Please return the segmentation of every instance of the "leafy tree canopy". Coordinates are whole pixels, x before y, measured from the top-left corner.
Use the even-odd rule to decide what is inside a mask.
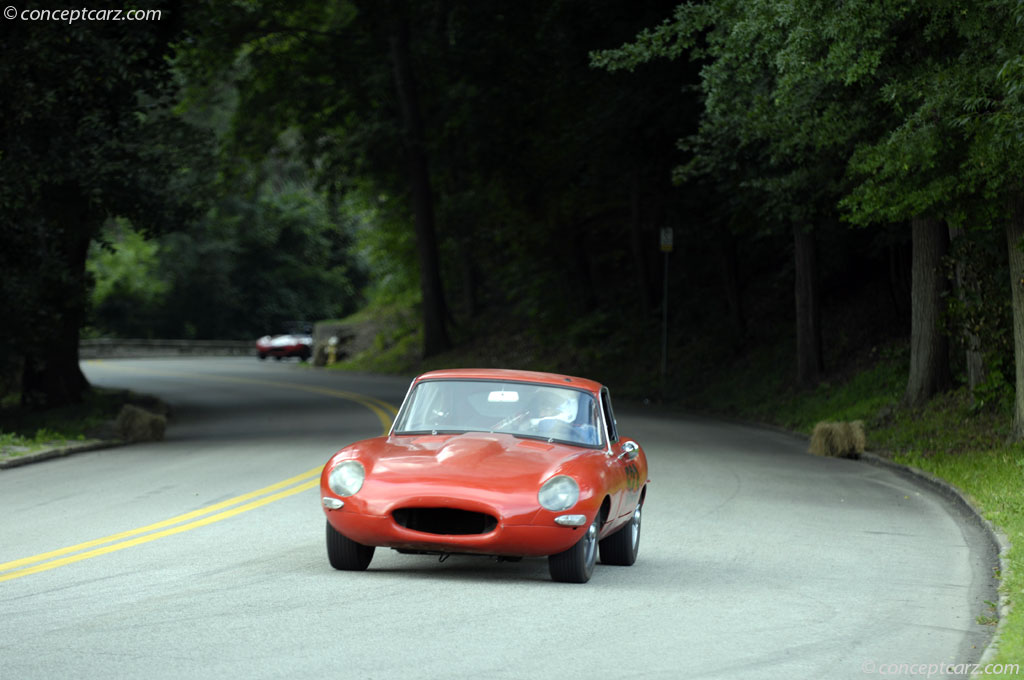
[[[151,2],[142,7],[162,9],[164,20],[133,22],[3,22],[0,26],[5,52],[0,71],[0,202],[4,216],[4,245],[0,259],[4,320],[19,331],[0,340],[2,364],[23,367],[22,394],[26,404],[54,405],[77,400],[87,385],[77,366],[77,336],[85,318],[88,284],[84,267],[89,245],[107,219],[117,216],[129,217],[138,228],[153,232],[177,228],[193,214],[205,168],[201,135],[172,113],[173,85],[167,59],[170,39],[180,30],[181,13],[173,11],[170,3]]]

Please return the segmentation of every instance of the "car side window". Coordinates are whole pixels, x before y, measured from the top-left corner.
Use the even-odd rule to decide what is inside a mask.
[[[619,438],[617,430],[617,426],[611,404],[610,394],[607,388],[602,388],[601,395],[601,402],[605,420],[607,424],[609,439],[611,443],[617,442]]]

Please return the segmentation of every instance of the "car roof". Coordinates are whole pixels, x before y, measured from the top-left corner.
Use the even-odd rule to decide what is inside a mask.
[[[532,371],[505,369],[486,369],[463,368],[430,371],[417,377],[415,382],[427,380],[499,380],[545,384],[562,387],[571,387],[592,392],[596,394],[602,389],[602,385],[595,381],[577,377],[559,374]]]

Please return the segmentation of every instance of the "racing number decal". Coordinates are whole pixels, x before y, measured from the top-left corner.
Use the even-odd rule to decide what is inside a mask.
[[[626,485],[630,491],[635,491],[639,490],[642,484],[639,466],[635,463],[630,463],[625,467]]]

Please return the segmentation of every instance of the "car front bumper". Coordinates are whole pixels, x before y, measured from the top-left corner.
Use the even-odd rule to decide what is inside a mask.
[[[538,508],[527,514],[507,517],[492,508],[481,508],[475,504],[470,505],[471,511],[485,512],[497,519],[496,525],[484,533],[460,534],[443,534],[420,531],[400,525],[392,512],[377,514],[361,512],[343,499],[324,494],[324,510],[328,521],[336,530],[348,538],[363,545],[393,548],[397,550],[448,553],[461,553],[515,557],[554,555],[569,549],[583,536],[597,509],[582,510],[577,507],[563,513],[554,513]],[[583,516],[581,526],[567,526],[556,522],[556,518],[571,515]],[[341,508],[331,509],[339,501],[343,503]],[[445,506],[454,508],[466,506],[454,504]]]

